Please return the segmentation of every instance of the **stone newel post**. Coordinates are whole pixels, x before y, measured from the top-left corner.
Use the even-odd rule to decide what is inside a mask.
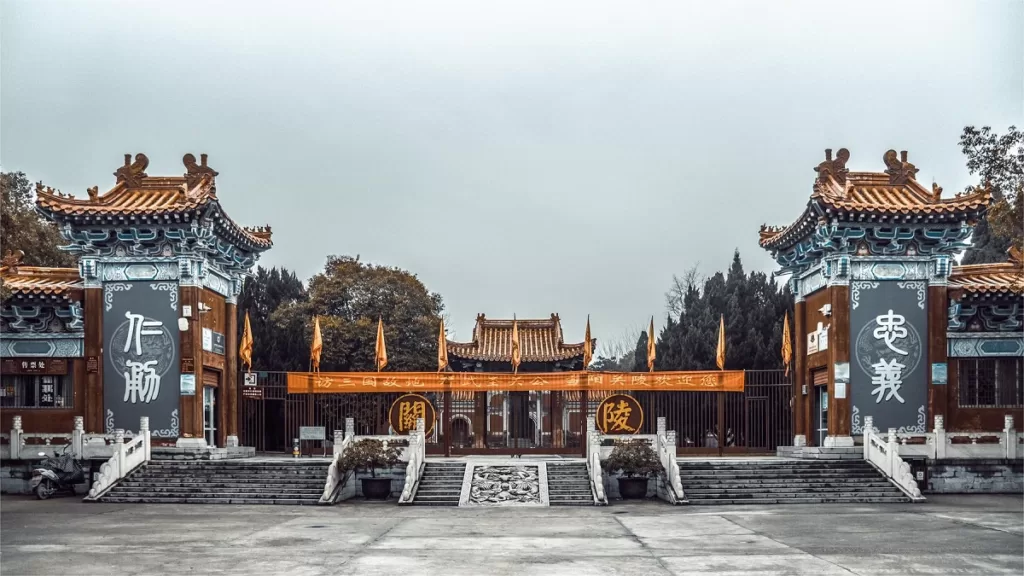
[[[1005,457],[1009,459],[1013,459],[1017,458],[1019,449],[1017,435],[1015,428],[1014,418],[1011,414],[1004,415],[1004,437],[1003,442],[1005,446]]]
[[[14,415],[12,421],[12,428],[10,438],[10,454],[12,459],[20,459],[21,450],[23,441],[22,436],[23,431],[22,426],[22,417],[19,415]]]
[[[333,430],[333,455],[335,459],[341,454],[341,450],[345,437],[345,430]]]
[[[140,429],[139,434],[143,437],[145,462],[149,462],[151,459],[151,444],[149,424],[149,417],[140,417]]]
[[[114,452],[117,457],[116,461],[118,466],[116,477],[119,478],[124,474],[126,467],[124,444],[124,429],[115,429],[115,435]]]
[[[944,425],[944,418],[941,414],[934,417],[934,434],[933,459],[942,459],[946,457],[946,452],[947,440]]]
[[[72,434],[72,451],[80,458],[84,458],[84,418],[81,416],[75,416]]]
[[[874,432],[873,420],[873,416],[866,416],[864,421],[863,434],[863,451],[865,459],[869,459],[870,447],[870,435]]]
[[[345,418],[345,439],[354,439],[355,435],[355,429],[354,418]]]

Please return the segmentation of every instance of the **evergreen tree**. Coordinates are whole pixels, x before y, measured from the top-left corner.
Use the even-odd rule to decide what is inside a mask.
[[[632,367],[632,371],[637,372],[647,372],[648,370],[647,362],[648,358],[647,350],[648,342],[648,336],[646,331],[640,333],[634,353],[634,362]]]

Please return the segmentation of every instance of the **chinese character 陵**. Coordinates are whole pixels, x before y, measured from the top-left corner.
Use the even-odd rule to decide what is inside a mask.
[[[889,349],[901,355],[907,355],[907,352],[894,346],[894,341],[898,339],[902,339],[906,338],[908,334],[907,330],[904,326],[905,322],[905,317],[894,313],[891,308],[887,313],[876,317],[876,322],[878,326],[873,333],[874,339],[884,339],[885,343]]]
[[[124,314],[129,321],[129,334],[126,340],[124,350],[127,353],[131,348],[132,342],[134,341],[136,355],[142,355],[141,340],[141,336],[158,336],[163,333],[158,327],[162,326],[162,322],[153,320],[145,320],[142,314],[134,314],[128,311]]]
[[[875,374],[872,378],[872,383],[875,387],[870,394],[877,395],[876,404],[881,402],[884,394],[887,402],[894,397],[901,403],[904,403],[904,399],[899,395],[899,391],[902,385],[902,372],[905,366],[901,364],[895,358],[888,362],[883,359],[872,365]]]
[[[604,425],[604,429],[608,432],[616,432],[620,431],[635,432],[634,428],[628,425],[629,416],[631,415],[632,409],[626,401],[620,400],[617,405],[612,403],[607,403],[602,406],[601,418]]]
[[[129,360],[125,362],[128,370],[122,373],[125,379],[125,392],[123,401],[134,404],[138,402],[149,403],[158,397],[161,379],[156,370],[157,361],[138,362]]]

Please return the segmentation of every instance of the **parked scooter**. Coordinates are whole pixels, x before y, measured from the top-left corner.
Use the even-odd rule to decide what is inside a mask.
[[[59,455],[55,452],[53,458],[45,458],[38,467],[33,470],[29,488],[34,492],[38,499],[44,500],[61,490],[69,490],[74,496],[74,487],[85,480],[84,472],[80,464],[75,458],[75,454],[67,452],[71,445],[67,445]],[[38,456],[45,457],[46,453],[40,452]]]

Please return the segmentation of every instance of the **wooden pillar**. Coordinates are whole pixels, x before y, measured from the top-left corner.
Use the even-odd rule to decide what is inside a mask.
[[[949,391],[951,387],[948,381],[948,374],[954,371],[948,367],[946,336],[948,325],[948,290],[946,286],[929,286],[928,291],[928,346],[927,351],[928,373],[928,417],[925,427],[926,431],[933,430],[934,420],[935,415],[941,415],[949,428],[951,420],[948,413]],[[947,364],[947,383],[936,385],[932,371],[932,364]]]
[[[443,412],[444,416],[442,424],[442,429],[444,441],[444,454],[447,458],[451,455],[451,442],[453,414],[452,413],[452,394],[450,390],[443,393]]]
[[[850,363],[850,317],[849,286],[831,286],[830,291],[830,300],[832,308],[831,325],[829,332],[829,356],[832,360],[827,367],[829,380],[828,435],[834,437],[851,437],[851,420],[850,383],[846,384],[845,398],[836,398],[835,391],[835,363]]]
[[[563,437],[563,411],[562,407],[563,403],[562,394],[560,391],[552,391],[549,398],[551,424],[552,440],[552,448],[560,448],[564,446]]]
[[[580,443],[581,455],[586,458],[588,445],[587,421],[589,412],[589,393],[587,389],[580,392],[579,411],[579,421]]]
[[[84,350],[86,365],[85,375],[86,391],[85,395],[84,428],[87,433],[106,433],[103,414],[104,406],[104,389],[103,385],[104,359],[102,348],[103,340],[103,288],[90,288],[84,290]],[[88,370],[91,366],[95,370]]]
[[[194,367],[195,385],[195,396],[180,396],[180,437],[203,438],[203,378],[202,331],[202,315],[199,311],[201,288],[194,286],[180,286],[180,301],[182,306],[189,305],[192,311],[192,317],[188,319],[189,330],[181,332],[180,342],[181,358],[192,358],[191,363]]]
[[[809,385],[808,376],[806,372],[806,304],[802,299],[795,303],[793,331],[795,338],[794,352],[795,360],[794,364],[793,397],[794,443],[802,442],[806,443],[809,436],[807,424],[809,420],[809,406],[808,397],[803,395],[802,390],[804,385]]]
[[[474,416],[473,420],[474,436],[474,448],[486,448],[486,438],[488,411],[487,400],[487,392],[478,392],[474,394]]]
[[[227,437],[233,437],[232,443],[238,440],[238,407],[239,403],[238,398],[239,391],[238,380],[238,350],[237,307],[235,303],[227,302],[225,306],[225,368],[221,384],[223,401],[226,405],[226,417],[225,424]]]

